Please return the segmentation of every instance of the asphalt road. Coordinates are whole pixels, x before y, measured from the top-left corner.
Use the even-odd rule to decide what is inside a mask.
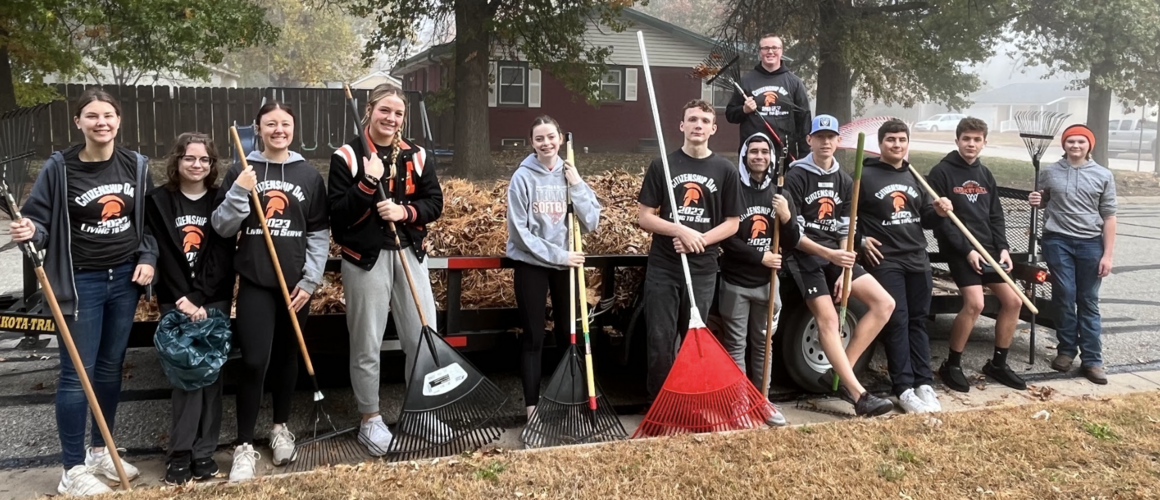
[[[1137,160],[1133,154],[1122,154],[1110,159],[1108,167],[1115,170],[1147,172],[1153,172],[1156,164],[1150,159]],[[995,157],[1026,161],[1030,162],[1030,157],[1026,148],[1022,146],[1011,146],[990,144],[986,146],[982,153],[984,161],[988,157]],[[953,138],[949,137],[945,141],[918,139],[911,141],[911,150],[946,153],[955,149]],[[1047,161],[1053,162],[1064,154],[1062,148],[1058,143],[1053,143],[1042,156]]]
[[[1135,370],[1160,363],[1160,343],[1155,340],[1160,332],[1160,261],[1155,250],[1160,242],[1160,204],[1133,204],[1127,199],[1121,206],[1114,272],[1103,282],[1101,305],[1103,321],[1105,363],[1112,371]],[[59,360],[54,340],[44,335],[39,342],[21,342],[21,335],[0,332],[0,468],[19,468],[55,462],[59,453],[52,400]],[[167,440],[169,421],[168,384],[151,349],[133,349],[128,353],[124,385],[125,397],[117,412],[117,445],[130,449],[129,456],[161,452]],[[503,411],[505,423],[515,428],[523,424],[523,406],[514,347],[498,353],[489,353],[472,358],[509,397]],[[598,374],[612,404],[623,412],[635,412],[645,399],[639,366],[622,369],[598,365]],[[1039,328],[1036,337],[1036,362],[1029,365],[1028,325],[1022,324],[1009,358],[1013,368],[1033,379],[1054,376],[1048,365],[1053,356],[1054,336],[1050,330]],[[969,374],[978,370],[991,354],[993,321],[984,318],[977,324],[963,361]],[[381,390],[383,413],[392,421],[402,405],[402,371],[399,357],[386,360],[387,371]],[[352,425],[358,418],[349,388],[329,387],[324,402],[339,427]],[[0,290],[17,290],[20,285],[19,251],[7,245],[7,234],[0,237]],[[933,365],[938,366],[946,356],[951,315],[941,315],[930,323]],[[310,395],[305,386],[296,396],[291,426],[303,437],[311,407]],[[222,444],[230,443],[235,434],[234,400],[227,388]],[[886,389],[882,358],[877,356],[868,381],[872,388]],[[340,373],[346,368],[341,362],[319,359],[316,366],[320,375]],[[270,425],[269,398],[259,419],[259,435]],[[780,386],[773,389],[784,398],[795,398],[791,387]],[[545,372],[549,375],[553,364],[545,364]],[[227,385],[233,377],[227,368]]]

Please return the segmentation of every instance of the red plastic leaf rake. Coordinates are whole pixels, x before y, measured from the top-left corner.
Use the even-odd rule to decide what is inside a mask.
[[[677,357],[655,401],[632,437],[657,436],[751,428],[763,424],[771,414],[771,408],[762,395],[741,371],[710,331],[706,328],[694,303],[691,307],[689,328]],[[671,179],[652,79],[643,33],[638,30],[637,35],[666,180]],[[680,253],[683,272],[690,300],[694,297],[687,256]],[[675,224],[680,224],[675,199],[670,189],[667,196]]]

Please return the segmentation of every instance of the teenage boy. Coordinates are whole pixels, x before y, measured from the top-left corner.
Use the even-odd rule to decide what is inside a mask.
[[[768,306],[770,298],[770,269],[781,269],[782,259],[776,248],[772,248],[775,212],[780,224],[780,247],[795,248],[799,235],[797,225],[792,222],[788,204],[782,196],[775,194],[775,180],[769,175],[773,141],[764,134],[758,133],[747,139],[742,149],[739,167],[740,187],[743,209],[737,232],[722,242],[721,279],[718,300],[718,309],[723,322],[721,336],[722,344],[741,370],[756,387],[761,387],[766,353],[765,346]],[[772,404],[772,414],[765,422],[771,426],[783,426],[787,423],[784,415]],[[772,329],[776,330],[781,307],[780,297],[776,288],[773,299],[775,308]]]
[[[880,156],[864,159],[859,202],[859,229],[864,231],[863,259],[869,272],[894,299],[896,306],[882,333],[893,390],[905,412],[910,413],[941,411],[941,405],[932,386],[933,374],[930,365],[929,339],[925,324],[931,301],[932,277],[924,229],[933,229],[942,224],[951,206],[949,199],[941,198],[933,201],[912,173],[906,158],[909,146],[909,129],[902,120],[892,119],[878,129]]]
[[[769,133],[761,121],[765,119],[788,147],[792,158],[801,158],[810,151],[805,135],[810,126],[810,104],[806,87],[800,78],[786,68],[782,60],[784,45],[781,36],[770,33],[762,36],[759,42],[760,63],[741,78],[740,85],[750,95],[744,95],[735,91],[726,109],[726,119],[731,123],[740,124],[740,138],[745,139],[756,133]]]
[[[984,306],[983,284],[989,287],[1002,306],[995,323],[995,347],[992,360],[982,367],[983,373],[1002,384],[1018,390],[1026,389],[1026,383],[1007,364],[1008,351],[1012,342],[1021,306],[1020,298],[987,263],[955,225],[946,220],[935,231],[939,250],[946,258],[950,272],[961,294],[963,305],[952,325],[949,355],[939,371],[940,377],[949,388],[961,392],[969,392],[970,384],[961,367],[962,353]],[[1004,214],[993,175],[978,158],[986,144],[988,125],[978,118],[968,117],[960,121],[956,129],[956,151],[949,152],[928,174],[929,182],[936,191],[950,199],[957,216],[990,255],[1007,271],[1012,266],[1006,234]]]
[[[671,177],[666,179],[661,158],[654,159],[646,172],[638,198],[639,206],[638,222],[641,228],[653,234],[648,260],[644,288],[647,329],[648,363],[647,386],[651,400],[656,397],[669,373],[689,323],[690,301],[697,306],[702,321],[706,320],[714,294],[720,242],[736,233],[741,212],[738,171],[729,160],[712,152],[708,147],[708,140],[717,130],[714,107],[702,100],[692,100],[683,107],[680,128],[684,137],[683,146],[667,155]],[[687,254],[694,296],[689,298],[680,259],[682,253]],[[675,197],[680,223],[674,223],[669,196]]]
[[[856,253],[842,251],[851,222],[849,217],[853,186],[852,177],[841,170],[833,155],[840,143],[838,120],[830,115],[820,115],[813,119],[808,141],[812,153],[793,163],[785,179],[786,198],[792,201],[803,234],[796,249],[790,252],[787,262],[817,323],[819,340],[834,370],[823,375],[822,383],[828,387],[836,374],[840,379],[839,397],[854,405],[857,416],[877,416],[893,411],[893,404],[866,391],[854,375],[853,366],[888,320],[894,308],[894,301],[884,289],[855,262]],[[839,318],[834,304],[841,298],[842,277],[844,269],[852,270],[852,296],[869,307],[869,311],[859,320],[847,347],[843,350],[839,329]]]

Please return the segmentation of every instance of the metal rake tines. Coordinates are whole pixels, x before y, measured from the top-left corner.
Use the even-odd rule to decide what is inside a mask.
[[[420,411],[408,411],[404,409],[400,415],[389,451],[392,460],[404,460],[452,455],[479,448],[499,437],[504,429],[496,421],[497,413],[507,401],[506,395],[489,380],[485,379],[464,397],[436,409]]]
[[[346,432],[327,440],[301,444],[296,449],[297,456],[294,462],[287,466],[285,472],[295,472],[310,471],[322,467],[362,462],[373,458],[357,440],[357,432]]]
[[[1038,161],[1054,139],[1064,121],[1068,118],[1070,114],[1051,111],[1020,111],[1013,114],[1021,137],[1034,161]]]
[[[617,416],[602,395],[597,395],[597,411],[589,410],[586,401],[579,403],[558,402],[546,397],[541,397],[534,413],[521,434],[521,440],[530,448],[613,441],[627,438],[627,433]]]
[[[738,83],[741,77],[740,56],[736,48],[727,44],[719,44],[710,51],[701,63],[694,67],[691,76],[713,86],[732,91],[740,88]]]

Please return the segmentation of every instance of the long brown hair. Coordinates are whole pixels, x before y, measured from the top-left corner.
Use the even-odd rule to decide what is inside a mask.
[[[218,173],[217,168],[220,159],[214,146],[212,138],[206,134],[199,132],[187,132],[179,135],[172,150],[167,157],[166,168],[167,181],[164,187],[171,191],[176,191],[180,188],[181,178],[179,171],[180,162],[190,144],[203,144],[211,161],[208,174],[203,180],[206,189],[213,187],[216,182]]]
[[[119,118],[122,114],[122,110],[118,101],[110,94],[99,87],[91,87],[78,96],[74,104],[74,118],[80,118],[82,112],[87,105],[98,101],[110,104]]]
[[[401,136],[405,127],[408,118],[406,110],[407,104],[407,100],[404,91],[400,88],[389,83],[381,83],[371,90],[361,123],[364,130],[362,133],[366,133],[371,119],[371,115],[378,102],[387,97],[392,96],[396,96],[404,103],[404,111],[403,120],[394,135],[391,145],[392,149],[390,161],[387,167],[388,175],[395,165],[401,148],[402,142]]]

